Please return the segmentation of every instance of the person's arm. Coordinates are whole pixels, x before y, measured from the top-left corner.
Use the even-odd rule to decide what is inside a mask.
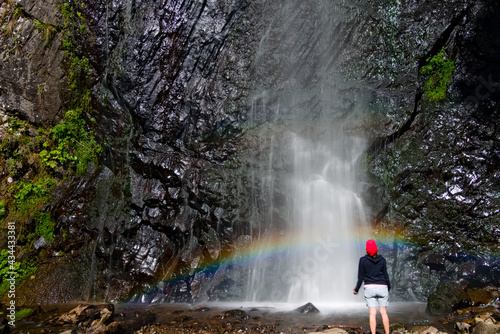
[[[384,278],[386,282],[386,284],[388,288],[389,291],[391,288],[389,277],[387,270],[387,265],[384,257],[383,272]]]
[[[364,278],[365,273],[364,272],[364,267],[362,264],[362,257],[359,261],[358,268],[358,278],[356,286],[354,289],[354,293],[357,294],[360,288]]]

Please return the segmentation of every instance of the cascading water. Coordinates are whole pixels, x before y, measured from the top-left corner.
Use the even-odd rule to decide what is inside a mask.
[[[346,37],[335,34],[338,27],[344,24],[340,6],[331,1],[298,2],[283,1],[262,40],[256,61],[258,73],[271,73],[282,81],[265,85],[257,93],[252,109],[259,146],[259,154],[254,157],[254,178],[260,178],[254,196],[256,214],[253,223],[255,232],[253,239],[259,246],[256,259],[248,274],[247,299],[254,301],[276,301],[294,303],[309,302],[334,304],[355,300],[351,289],[355,286],[358,258],[363,255],[363,246],[358,237],[366,222],[363,204],[360,198],[359,163],[365,148],[365,139],[348,133],[364,102],[352,96],[353,83],[339,77],[335,72],[336,47],[340,48]]]
[[[357,269],[356,265],[360,254],[356,239],[359,229],[365,220],[362,202],[356,193],[356,184],[355,175],[357,162],[364,143],[360,138],[344,138],[341,128],[330,128],[333,138],[317,141],[294,134],[291,144],[294,157],[294,170],[292,178],[293,192],[293,214],[289,228],[295,238],[298,249],[291,252],[291,273],[296,275],[289,289],[288,302],[298,302],[308,300],[327,302],[342,302],[350,299]]]

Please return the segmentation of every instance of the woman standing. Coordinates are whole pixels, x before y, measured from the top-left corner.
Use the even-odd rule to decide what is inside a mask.
[[[356,286],[353,291],[356,296],[362,284],[364,281],[364,296],[366,304],[369,309],[369,317],[370,329],[372,334],[376,334],[376,323],[377,305],[381,315],[384,328],[385,334],[389,334],[389,320],[387,312],[388,299],[389,295],[390,285],[389,277],[387,271],[387,266],[385,258],[378,254],[378,249],[375,241],[370,239],[366,243],[366,255],[360,258],[358,270],[358,278]]]

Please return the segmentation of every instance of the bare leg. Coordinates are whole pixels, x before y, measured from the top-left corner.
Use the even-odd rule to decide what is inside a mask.
[[[375,307],[369,307],[369,321],[371,333],[374,334],[376,333],[376,320],[377,308]]]
[[[379,309],[381,316],[385,332],[385,334],[389,334],[389,326],[390,328],[389,320],[386,307],[379,307]]]

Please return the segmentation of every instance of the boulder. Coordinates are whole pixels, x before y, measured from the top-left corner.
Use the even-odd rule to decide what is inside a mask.
[[[421,334],[436,334],[438,333],[438,329],[432,326],[414,326],[411,331],[412,333],[417,332]]]
[[[437,287],[435,292],[430,295],[428,299],[426,311],[427,312],[434,315],[443,315],[450,314],[454,310],[459,308],[463,308],[467,307],[471,305],[471,301],[469,296],[464,290],[458,282],[440,282]]]
[[[493,324],[489,324],[483,321],[481,321],[476,324],[472,330],[471,334],[499,334],[500,332],[500,326],[498,325]]]
[[[80,304],[69,312],[62,315],[53,322],[60,325],[65,324],[74,324],[78,325],[81,324],[95,326],[98,324],[107,325],[112,321],[114,313],[114,305],[110,304],[96,305]]]
[[[483,289],[479,288],[471,288],[466,290],[467,293],[470,298],[472,306],[476,306],[489,304],[492,300],[492,298],[491,294],[487,291]]]
[[[248,314],[245,311],[237,309],[235,309],[233,310],[226,311],[225,310],[224,315],[225,318],[232,317],[243,319],[245,319],[245,320],[249,318]]]
[[[459,333],[469,333],[470,331],[471,325],[465,322],[456,322],[454,328],[455,326],[455,330]]]
[[[127,334],[132,333],[149,324],[153,323],[156,319],[156,315],[149,311],[139,315],[135,318],[130,320],[118,322],[116,321],[106,326],[105,331],[106,334]]]
[[[328,329],[321,332],[323,333],[340,334],[348,334],[349,332],[343,329],[339,328],[331,328],[333,329]]]
[[[310,313],[318,313],[320,312],[313,304],[309,302],[309,303],[295,309],[297,312],[305,314]]]

